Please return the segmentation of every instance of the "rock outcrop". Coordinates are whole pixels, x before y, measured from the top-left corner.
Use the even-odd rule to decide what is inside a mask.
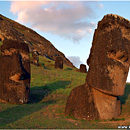
[[[55,63],[55,69],[63,69],[63,61],[61,57],[57,57]]]
[[[8,102],[16,104],[20,104],[27,103],[29,99],[30,80],[30,63],[29,50],[28,46],[24,43],[21,43],[17,41],[11,40],[4,40],[3,45],[1,46],[0,65],[0,101],[3,102]]]
[[[80,72],[85,73],[87,72],[86,65],[84,64],[80,64]]]
[[[104,16],[104,18],[98,23],[98,27],[95,31],[91,50],[87,63],[89,67],[88,73],[86,77],[86,81],[84,85],[74,88],[70,94],[68,98],[65,111],[66,115],[71,115],[75,117],[76,118],[89,120],[96,119],[111,119],[119,116],[121,111],[121,105],[120,100],[117,98],[125,93],[124,92],[127,77],[130,64],[130,22],[127,20],[119,16],[111,14]],[[91,115],[95,114],[95,116]]]
[[[30,52],[31,54],[34,49],[36,49],[38,51],[39,55],[44,56],[45,56],[50,59],[55,61],[57,56],[60,56],[63,60],[65,64],[71,67],[74,67],[72,63],[66,58],[64,54],[56,49],[52,44],[52,43],[31,29],[24,26],[16,22],[1,15],[0,16],[0,40],[1,38],[3,42],[4,39],[11,39],[16,40],[20,42],[25,43],[28,45]]]

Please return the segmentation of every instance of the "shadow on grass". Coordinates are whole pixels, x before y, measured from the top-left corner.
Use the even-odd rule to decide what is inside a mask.
[[[42,109],[43,109],[49,105],[52,104],[56,103],[56,101],[54,100],[49,101],[40,103],[37,102],[39,102],[47,95],[52,92],[56,90],[61,88],[65,89],[66,87],[70,82],[71,81],[57,81],[59,82],[55,82],[51,84],[48,84],[45,86],[32,87],[30,90],[30,102],[28,104],[18,105],[14,105],[14,107],[8,108],[7,109],[0,112],[0,128],[4,128],[5,126],[6,125],[10,123],[14,122],[24,117],[25,116],[29,115]]]
[[[10,123],[13,122],[14,122],[24,117],[25,116],[29,115],[42,109],[46,107],[50,104],[56,103],[54,101],[50,101],[48,102],[34,104],[30,104],[18,105],[7,109],[1,112],[0,113],[0,128],[4,128],[5,125]]]
[[[64,70],[74,70],[71,68],[67,68]]]
[[[30,89],[30,102],[28,103],[36,103],[40,102],[43,98],[52,92],[56,90],[62,88],[63,89],[67,88],[65,87],[71,83],[70,81],[59,81],[57,82],[53,82],[55,83],[48,84],[44,86],[35,86]]]
[[[50,68],[46,67],[44,63],[40,63],[43,68],[45,69],[52,70]]]
[[[119,97],[119,98],[121,102],[121,104],[125,104],[127,99],[128,99],[128,97],[130,93],[130,84],[127,83],[125,87],[125,90],[124,95],[120,96]]]

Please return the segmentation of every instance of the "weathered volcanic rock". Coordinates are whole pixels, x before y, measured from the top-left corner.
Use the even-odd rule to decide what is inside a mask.
[[[67,101],[65,110],[65,114],[71,116],[73,116],[78,119],[92,120],[99,119],[109,119],[116,118],[120,115],[121,109],[120,100],[117,100],[117,97],[105,94],[93,88],[87,84],[86,84],[79,86],[73,89],[70,94]]]
[[[57,57],[55,63],[55,68],[58,69],[63,69],[63,61],[61,57]]]
[[[4,41],[2,46],[1,47],[0,66],[0,101],[4,102],[8,102],[18,104],[22,104],[28,102],[30,85],[30,65],[29,50],[27,45],[23,43],[20,43],[16,41],[11,40],[7,40],[5,41]]]
[[[117,118],[121,113],[121,102],[118,98],[116,101],[116,107],[115,111],[116,109],[114,117]]]
[[[96,106],[94,102],[94,99],[92,89],[89,85],[85,84],[81,85],[73,89],[70,94],[67,101],[65,110],[65,114],[71,116],[73,116],[78,119],[86,119],[88,120],[97,119],[99,118],[99,114],[97,110]]]
[[[80,66],[80,72],[86,73],[87,72],[86,65],[82,64]]]
[[[39,53],[34,49],[32,53],[32,61],[34,65],[38,66],[39,64]]]
[[[115,96],[119,96],[124,94],[124,90],[128,73],[130,61],[129,59],[130,55],[130,22],[127,20],[119,16],[115,15],[107,15],[98,23],[98,27],[95,32],[94,36],[91,50],[89,58],[87,64],[88,62],[89,68],[88,73],[86,78],[86,82],[91,86],[105,93],[110,94]]]
[[[3,19],[4,18],[0,17],[0,20],[3,21]]]
[[[1,47],[1,54],[2,56],[7,55],[11,55],[15,52],[19,51],[20,54],[23,67],[24,70],[26,71],[28,79],[29,79],[29,83],[30,81],[30,62],[29,49],[27,44],[23,43],[13,40],[9,39],[10,40],[5,40],[3,41],[3,45]]]
[[[90,66],[89,67],[88,73],[86,77],[86,81],[85,85],[82,85],[77,87],[72,90],[69,97],[68,98],[65,111],[66,115],[70,115],[76,117],[74,118],[90,120],[91,119],[109,119],[116,118],[120,115],[121,111],[121,105],[120,100],[116,97],[122,95],[123,95],[129,68],[130,64],[130,22],[127,20],[119,16],[110,14],[110,15],[103,16],[105,17],[98,23],[98,27],[95,31],[92,46],[90,55],[86,63]],[[94,112],[95,116],[92,116]]]
[[[96,106],[97,110],[99,113],[100,120],[101,119],[108,119],[117,118],[115,117],[119,116],[120,112],[116,110],[119,110],[119,108],[121,109],[117,100],[117,97],[116,96],[112,96],[101,92],[93,88],[92,88],[94,100],[94,102]]]

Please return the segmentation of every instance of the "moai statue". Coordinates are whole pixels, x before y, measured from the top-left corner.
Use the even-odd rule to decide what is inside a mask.
[[[130,63],[130,22],[127,20],[121,17],[116,15],[110,14],[110,15],[103,16],[105,17],[98,23],[98,27],[95,31],[91,50],[87,63],[89,66],[88,74],[87,75],[85,84],[77,87],[72,90],[68,98],[65,111],[65,114],[68,115],[74,116],[75,118],[88,120],[99,119],[110,119],[115,118],[119,116],[121,111],[121,105],[120,100],[117,98],[125,93],[124,92],[127,77],[129,69]]]
[[[80,64],[80,72],[85,73],[87,73],[86,65],[82,64]]]
[[[56,69],[63,69],[63,61],[61,57],[56,57],[55,66]]]
[[[34,61],[32,61],[34,65],[38,66],[39,64],[39,53],[34,49],[32,53],[32,60]]]
[[[30,81],[30,62],[29,51],[28,47],[25,43],[21,43],[17,41],[11,40],[4,40],[3,44],[1,47],[0,66],[0,101],[3,102],[8,102],[16,104],[20,104],[27,103],[29,99]]]

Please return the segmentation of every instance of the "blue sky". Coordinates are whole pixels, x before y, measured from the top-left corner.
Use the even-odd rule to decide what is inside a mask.
[[[53,45],[59,50],[64,53],[66,57],[70,59],[75,65],[75,66],[79,67],[80,63],[82,63],[86,64],[86,61],[89,55],[92,42],[93,36],[94,31],[97,26],[98,21],[102,19],[104,15],[109,14],[116,14],[130,20],[130,1],[91,1],[93,2],[85,1],[84,2],[78,1],[77,2],[71,1],[64,2],[60,1],[47,2],[43,1],[37,2],[36,1],[30,2],[23,1],[19,2],[15,1],[14,2],[8,1],[0,1],[0,13],[5,16],[9,18],[17,21],[35,30],[40,34],[52,42]],[[126,81],[130,82],[130,76],[128,76],[128,80]]]

